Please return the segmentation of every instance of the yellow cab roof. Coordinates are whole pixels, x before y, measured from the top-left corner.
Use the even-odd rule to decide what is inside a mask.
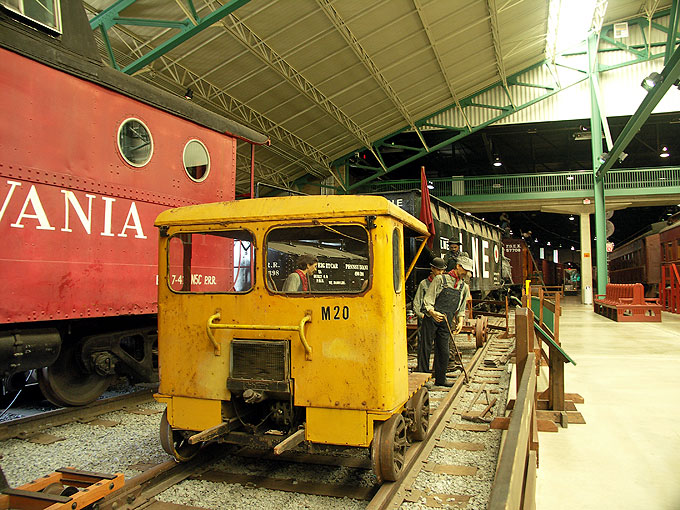
[[[383,197],[366,195],[314,195],[312,196],[293,196],[249,199],[237,201],[209,203],[172,209],[162,212],[155,220],[155,226],[176,226],[221,223],[324,219],[329,220],[350,217],[373,215],[380,216],[391,216],[419,234],[428,235],[427,227],[423,223]]]

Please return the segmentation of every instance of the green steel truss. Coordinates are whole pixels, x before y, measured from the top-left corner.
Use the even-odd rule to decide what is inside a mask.
[[[93,30],[99,29],[106,47],[112,67],[131,75],[143,68],[151,62],[172,50],[184,42],[222,19],[250,1],[248,0],[230,0],[203,18],[199,17],[192,0],[185,0],[188,10],[188,17],[182,21],[176,21],[132,18],[121,17],[120,13],[138,0],[119,0],[90,20],[90,25]],[[115,59],[114,53],[108,37],[108,30],[115,25],[129,25],[159,27],[178,30],[178,32],[164,42],[122,69],[118,65]]]
[[[373,151],[380,158],[380,162],[359,164],[352,163],[351,167],[372,171],[372,175],[355,183],[346,186],[349,192],[356,192],[371,182],[426,155],[431,152],[451,144],[561,91],[585,81],[590,77],[586,64],[581,68],[568,67],[559,63],[552,63],[545,60],[507,77],[507,85],[500,81],[436,112],[415,122],[417,128],[437,128],[451,131],[451,137],[429,148],[404,146],[393,142],[394,137],[411,130],[409,125],[373,142]],[[642,17],[628,21],[629,26],[637,26],[644,38],[644,44],[634,45],[626,45],[612,38],[613,25],[603,26],[599,36],[602,43],[597,52],[625,51],[631,55],[630,60],[612,65],[598,65],[598,72],[604,72],[635,64],[665,57],[668,44],[674,45],[677,40],[675,32],[660,24],[656,20],[669,14],[669,9],[655,14],[651,22],[646,18]],[[475,125],[454,126],[435,123],[433,119],[448,111],[480,107],[497,113],[492,118]],[[579,74],[579,78],[565,85],[555,78],[551,84],[532,82],[528,77],[531,71],[544,66],[554,75],[554,70],[561,67],[572,70]],[[510,87],[519,90],[529,88],[540,91],[538,95],[523,103],[515,104],[510,100]],[[403,159],[386,167],[383,151],[398,148],[408,152]],[[645,31],[649,29],[657,30],[667,34],[667,43],[651,43]],[[508,101],[494,104],[484,100],[495,89],[502,89],[505,94],[496,94],[495,97],[505,97]],[[332,165],[336,167],[347,165],[356,153],[351,152],[335,160]],[[562,56],[575,55],[571,53]]]

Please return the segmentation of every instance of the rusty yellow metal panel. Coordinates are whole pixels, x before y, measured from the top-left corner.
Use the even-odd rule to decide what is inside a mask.
[[[173,397],[173,427],[204,430],[205,421],[198,408],[174,412],[179,397],[188,402],[198,399],[220,402],[232,399],[226,385],[230,374],[231,345],[232,339],[287,340],[290,344],[290,366],[295,406],[306,407],[315,423],[310,430],[313,437],[325,438],[322,442],[339,443],[332,436],[339,433],[341,445],[362,435],[362,446],[373,427],[366,424],[366,412],[391,414],[398,411],[408,398],[408,387],[404,274],[404,260],[399,260],[398,269],[403,284],[395,291],[393,277],[393,242],[395,228],[402,244],[404,225],[424,235],[427,231],[422,223],[381,197],[283,197],[188,207],[162,213],[155,223],[167,227],[161,235],[159,249],[159,334],[160,394]],[[265,284],[266,261],[265,236],[269,229],[284,225],[310,226],[318,223],[367,226],[366,215],[375,215],[375,228],[369,228],[371,281],[367,292],[358,294],[286,295],[270,291]],[[253,287],[248,292],[233,294],[171,292],[166,282],[168,237],[183,231],[196,232],[225,229],[245,229],[253,233],[256,253]],[[348,432],[331,423],[325,424],[331,431],[324,431],[321,417],[332,414],[353,423],[363,416],[360,432]],[[237,329],[209,328],[214,323],[251,328]],[[209,405],[211,416],[219,413]],[[302,321],[308,314],[312,320]]]
[[[351,217],[364,217],[368,215],[390,216],[422,235],[427,235],[427,228],[423,223],[383,197],[362,195],[326,195],[320,196],[263,198],[205,204],[172,209],[162,212],[155,221],[155,226],[186,225],[219,225],[228,222],[258,221],[276,223],[293,223],[299,220],[306,221],[310,218],[331,218],[335,220]]]
[[[220,400],[212,400],[177,397],[172,397],[172,403],[168,405],[168,421],[172,428],[200,431],[213,427],[222,423],[221,410],[222,405]]]
[[[368,430],[367,413],[363,411],[319,408],[308,408],[306,415],[306,440],[317,443],[368,447],[372,439],[372,431],[369,437]]]

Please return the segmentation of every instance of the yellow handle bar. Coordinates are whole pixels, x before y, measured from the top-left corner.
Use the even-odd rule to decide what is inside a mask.
[[[216,356],[221,355],[221,345],[215,338],[212,329],[250,330],[292,331],[297,331],[304,348],[306,360],[311,360],[312,348],[308,343],[305,336],[304,327],[306,323],[313,319],[309,313],[302,318],[299,324],[295,326],[273,325],[255,325],[233,324],[223,324],[217,323],[221,318],[221,312],[218,312],[209,317],[207,324],[207,333],[210,340],[214,347]]]

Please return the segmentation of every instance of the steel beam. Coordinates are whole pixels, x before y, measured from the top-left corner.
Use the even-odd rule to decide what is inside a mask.
[[[330,167],[330,158],[325,154],[267,117],[252,109],[206,79],[191,71],[169,56],[165,55],[159,58],[163,65],[148,80],[154,85],[173,93],[183,93],[189,85],[195,91],[195,99],[208,108],[260,131],[267,133],[275,144],[270,150],[285,154],[285,158],[303,167],[313,174],[319,176],[326,176]],[[138,36],[121,25],[113,25],[113,30],[118,31],[141,45],[145,42]],[[146,81],[146,76],[140,72],[137,77]],[[87,6],[90,12],[96,12],[92,7]],[[131,4],[136,0],[123,0]],[[93,18],[100,16],[102,11]],[[112,51],[110,45],[106,47]]]
[[[596,172],[600,164],[599,159],[602,152],[602,121],[597,98],[599,86],[597,63],[597,53],[598,37],[596,33],[592,33],[588,39],[588,53],[591,103],[591,130],[592,136],[591,141],[593,168],[593,172]],[[596,249],[597,277],[597,294],[605,294],[608,277],[607,270],[606,237],[604,183],[602,179],[595,179],[594,186]]]
[[[599,168],[596,173],[596,179],[601,180],[614,163],[640,129],[656,106],[670,88],[680,77],[680,49],[676,49],[666,65],[660,74],[663,79],[662,83],[657,83],[647,94],[633,116],[629,120],[621,132],[608,154],[605,162]]]
[[[270,46],[256,34],[242,21],[235,16],[230,16],[228,20],[223,20],[222,24],[225,30],[229,33],[254,55],[282,77],[295,89],[301,93],[353,136],[379,160],[369,136],[347,115],[324,94],[295,69],[280,55]]]
[[[426,150],[427,146],[424,139],[420,133],[406,107],[401,100],[396,92],[370,56],[366,51],[332,4],[331,0],[317,0],[317,3],[324,12],[351,49],[386,95],[395,106],[405,120],[417,134]]]
[[[127,74],[134,74],[156,59],[172,50],[187,40],[219,21],[250,1],[251,0],[231,0],[201,19],[188,18],[179,22],[161,20],[122,18],[119,13],[131,5],[136,0],[120,0],[96,16],[90,21],[90,25],[93,30],[100,27],[105,31],[118,24],[139,25],[179,29],[179,32],[172,37],[121,70]],[[114,62],[114,67],[118,66]]]
[[[443,76],[453,100],[467,128],[471,130],[471,125],[460,102],[458,95],[452,85],[453,80],[444,64],[440,53],[431,30],[430,24],[426,21],[422,6],[422,0],[413,0],[418,14],[437,62],[440,70]]]
[[[674,50],[677,37],[678,22],[680,15],[680,10],[678,7],[678,0],[673,0],[669,17],[669,24],[664,57],[664,65],[667,65]]]

